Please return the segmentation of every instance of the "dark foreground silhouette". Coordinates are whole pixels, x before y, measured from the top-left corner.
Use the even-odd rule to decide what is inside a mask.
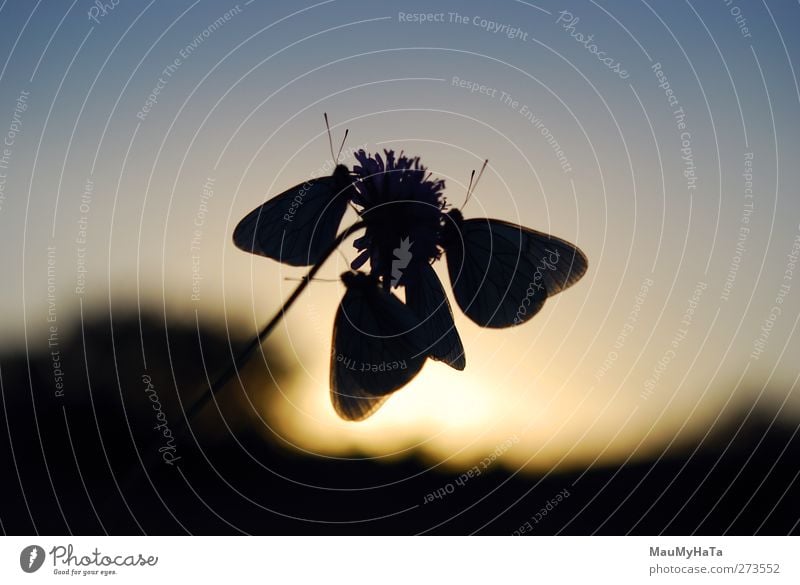
[[[58,369],[49,350],[0,357],[2,388],[0,404],[0,527],[5,534],[283,534],[500,533],[561,534],[784,534],[797,531],[800,518],[800,443],[797,421],[771,424],[771,413],[729,421],[694,453],[694,444],[668,453],[658,462],[640,462],[620,468],[601,468],[549,474],[546,478],[510,472],[495,464],[480,476],[458,481],[461,472],[445,473],[413,457],[394,461],[342,460],[304,455],[267,436],[248,402],[273,389],[270,375],[278,380],[289,371],[274,347],[265,346],[270,370],[256,361],[245,369],[247,395],[235,384],[192,425],[193,433],[171,440],[165,429],[176,427],[182,416],[177,396],[186,408],[200,392],[207,371],[211,378],[231,361],[227,338],[212,329],[198,333],[192,322],[166,326],[157,318],[140,321],[114,317],[113,338],[109,321],[95,321],[64,335],[59,344]],[[140,457],[146,463],[147,475],[138,470]]]

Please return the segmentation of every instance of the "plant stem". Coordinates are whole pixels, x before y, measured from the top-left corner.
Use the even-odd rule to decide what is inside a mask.
[[[231,379],[247,361],[251,355],[280,322],[286,312],[294,303],[325,262],[349,235],[353,232],[365,226],[360,220],[339,233],[331,245],[319,260],[311,269],[273,317],[238,355],[234,361],[187,411],[183,423],[177,431],[179,434],[183,429],[219,392]]]
[[[281,320],[286,312],[294,303],[325,262],[351,233],[366,226],[363,221],[359,221],[340,232],[330,246],[319,260],[311,269],[273,317],[236,357],[232,365],[228,367],[194,403],[185,413],[184,417],[176,426],[172,434],[177,441],[188,430],[190,421],[219,393],[246,362],[254,351],[273,330]],[[144,454],[144,460],[140,455],[139,460],[141,465],[130,469],[121,482],[115,481],[120,494],[124,494],[141,472],[147,473],[147,467],[146,462],[152,462],[161,455],[153,443]],[[106,501],[106,507],[117,506],[117,502],[110,499]],[[109,511],[109,515],[113,516],[113,512]]]

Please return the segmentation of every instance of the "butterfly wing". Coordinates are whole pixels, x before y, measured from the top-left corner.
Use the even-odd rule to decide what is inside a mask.
[[[588,269],[588,260],[584,253],[576,246],[564,240],[545,233],[523,227],[526,238],[525,252],[529,257],[534,259],[537,266],[543,265],[547,269],[540,272],[549,297],[570,287],[582,278]],[[515,228],[520,227],[508,224]]]
[[[338,228],[346,209],[349,186],[340,173],[331,176],[312,179],[280,194],[253,210],[242,219],[235,229],[233,239],[236,246],[245,251],[264,256],[295,266],[306,266],[316,264],[336,238]]]
[[[373,414],[388,399],[389,395],[375,396],[367,392],[348,375],[346,371],[332,364],[331,377],[331,400],[337,414],[345,420],[356,421],[364,420]]]
[[[343,418],[349,420],[361,420],[369,416],[394,392],[412,380],[420,371],[426,358],[416,317],[409,308],[393,295],[379,289],[375,283],[372,288],[360,286],[349,286],[340,304],[334,323],[330,381],[332,403],[337,413]]]
[[[467,366],[463,345],[454,323],[452,312],[445,292],[439,279],[432,266],[426,262],[418,262],[408,269],[417,272],[406,280],[406,301],[408,306],[420,320],[420,329],[425,340],[429,356],[445,363],[458,370],[462,370]]]
[[[548,234],[503,221],[487,219],[470,219],[460,223],[459,237],[451,239],[446,248],[449,275],[457,303],[467,316],[482,327],[501,328],[526,322],[542,308],[547,297],[564,290],[579,280],[587,270],[588,264],[586,257],[576,246]]]

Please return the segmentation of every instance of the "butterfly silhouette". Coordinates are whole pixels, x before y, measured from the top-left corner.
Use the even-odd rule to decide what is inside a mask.
[[[285,191],[247,214],[234,231],[234,243],[241,249],[295,266],[315,265],[325,259],[331,246],[337,244],[337,231],[349,204],[356,210],[365,233],[353,242],[358,254],[342,277],[346,290],[335,317],[331,355],[330,385],[333,407],[342,418],[358,421],[371,415],[394,392],[408,383],[419,373],[428,357],[462,371],[466,366],[465,352],[445,290],[432,265],[445,255],[452,290],[459,308],[479,327],[502,328],[523,324],[539,312],[547,299],[576,283],[587,271],[588,259],[577,246],[551,235],[505,221],[485,218],[465,219],[459,209],[447,209],[443,180],[433,179],[419,160],[386,149],[383,157],[358,150],[353,171],[338,163],[331,177],[310,180]],[[403,287],[405,292],[405,304],[391,290]],[[474,170],[465,204],[473,191]],[[369,273],[359,271],[369,261]]]

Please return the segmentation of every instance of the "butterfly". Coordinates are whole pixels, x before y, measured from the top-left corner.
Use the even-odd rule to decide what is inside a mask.
[[[355,194],[352,174],[346,166],[338,163],[338,155],[333,158],[337,163],[332,174],[326,177],[312,178],[285,191],[252,210],[237,225],[233,234],[234,244],[241,250],[273,259],[294,266],[309,266],[317,264],[333,243],[349,202]],[[330,130],[326,113],[325,120],[330,141]],[[347,130],[338,153],[340,154],[347,135]],[[333,148],[331,140],[331,153],[333,157]]]
[[[337,165],[332,175],[308,180],[287,190],[254,209],[239,222],[234,231],[233,238],[235,245],[242,250],[273,259],[294,266],[308,266],[316,264],[328,248],[332,245],[352,194],[352,181],[349,169],[343,165]]]
[[[574,285],[588,270],[588,258],[578,247],[564,240],[543,232],[501,220],[482,218],[465,220],[459,208],[445,213],[440,243],[446,254],[448,271],[454,295],[461,310],[478,326],[490,328],[505,328],[526,322],[541,310],[547,298]],[[486,159],[476,179],[473,169],[463,208],[469,201],[488,163]]]
[[[376,277],[362,272],[345,272],[341,276],[347,290],[341,301],[334,320],[330,369],[331,399],[335,410],[343,418],[349,420],[361,420],[372,414],[392,393],[408,383],[419,373],[426,359],[425,336],[421,329],[419,320],[412,310],[393,294],[384,290]]]
[[[502,328],[525,323],[541,310],[547,298],[573,285],[587,272],[588,261],[584,253],[577,247],[566,241],[551,235],[501,220],[481,218],[465,220],[460,210],[454,209],[447,213],[443,242],[451,285],[456,301],[463,312],[480,327]]]

